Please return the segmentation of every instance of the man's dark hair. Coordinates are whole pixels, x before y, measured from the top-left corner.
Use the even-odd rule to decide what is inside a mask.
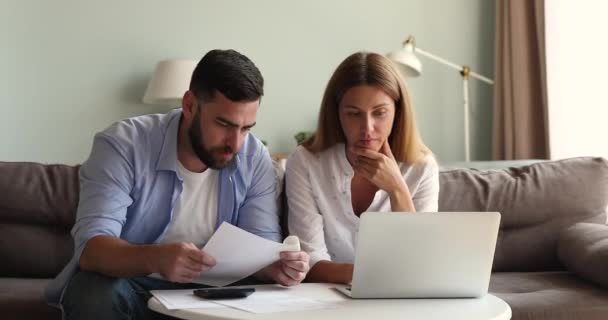
[[[253,101],[259,99],[263,94],[263,78],[259,70],[251,60],[245,56],[234,50],[213,50],[208,52],[200,61],[197,65],[193,73],[189,88],[195,95],[199,99],[208,100],[213,99],[216,90],[220,92],[225,96],[232,101]]]

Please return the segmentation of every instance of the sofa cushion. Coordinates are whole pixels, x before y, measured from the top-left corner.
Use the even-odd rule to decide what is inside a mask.
[[[569,270],[586,279],[604,287],[608,289],[608,226],[600,224],[579,223],[565,230],[560,236],[558,244],[558,256],[563,263]]]
[[[578,222],[605,223],[608,204],[608,161],[601,158],[582,157],[555,161],[542,162],[522,167],[492,170],[456,169],[440,172],[439,211],[497,211],[501,213],[501,225],[495,255],[493,271],[543,271],[564,269],[557,257],[557,240],[561,231]]]
[[[0,255],[2,263],[0,263],[0,277],[54,277],[67,262],[71,255],[73,244],[69,233],[74,223],[79,194],[78,166],[50,165],[22,162],[0,162]]]
[[[583,280],[570,272],[545,272],[523,273],[493,273],[490,282],[490,292],[508,303],[512,310],[512,320],[570,320],[574,319],[597,320],[603,320],[608,319],[608,291]]]
[[[0,162],[0,214],[0,222],[30,223],[59,226],[69,230],[74,224],[79,194],[79,166],[55,165],[48,165],[24,162]]]
[[[43,296],[43,292],[50,279],[31,279],[9,278],[0,278],[0,314],[3,320],[41,319],[61,319],[61,311],[46,304]]]
[[[71,257],[73,250],[73,242],[71,236],[65,229],[52,226],[47,226],[35,224],[3,223],[0,222],[0,255],[2,263],[0,263],[0,277],[28,277],[51,278],[56,276],[67,263]]]

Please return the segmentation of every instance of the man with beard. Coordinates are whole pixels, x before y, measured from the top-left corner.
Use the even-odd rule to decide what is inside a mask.
[[[75,225],[71,231],[76,245],[73,258],[46,290],[48,302],[63,308],[65,319],[148,319],[162,316],[149,310],[146,306],[150,290],[192,288],[192,280],[214,266],[215,259],[201,249],[222,222],[227,222],[265,238],[280,242],[281,234],[278,219],[274,173],[268,151],[249,131],[255,124],[263,89],[263,79],[259,70],[248,58],[233,50],[213,50],[205,55],[194,70],[189,90],[183,96],[181,109],[164,114],[139,116],[118,122],[96,135],[90,156],[80,169],[80,198]],[[288,286],[300,283],[309,269],[307,253],[302,252],[282,252],[280,260],[258,271],[253,277],[265,281],[272,281]],[[160,274],[164,280],[146,276],[151,274]]]

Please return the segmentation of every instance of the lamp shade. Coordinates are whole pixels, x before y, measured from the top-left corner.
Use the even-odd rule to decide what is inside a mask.
[[[194,60],[164,60],[157,63],[152,79],[151,78],[146,91],[143,97],[143,102],[147,104],[173,105],[180,104],[184,93],[188,90],[194,68],[197,66],[198,61]]]
[[[406,76],[415,77],[420,76],[422,69],[422,64],[416,55],[414,46],[408,42],[400,49],[392,52],[387,55],[392,60],[398,63],[403,72]]]

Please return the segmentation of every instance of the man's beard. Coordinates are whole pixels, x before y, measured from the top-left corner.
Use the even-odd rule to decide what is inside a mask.
[[[225,153],[235,153],[230,146],[220,146],[207,149],[203,144],[202,133],[200,127],[200,110],[193,120],[192,124],[188,131],[188,136],[193,150],[201,162],[202,162],[208,167],[214,169],[220,169],[224,168],[234,161],[234,155],[230,160],[218,159],[213,157],[214,152]]]

